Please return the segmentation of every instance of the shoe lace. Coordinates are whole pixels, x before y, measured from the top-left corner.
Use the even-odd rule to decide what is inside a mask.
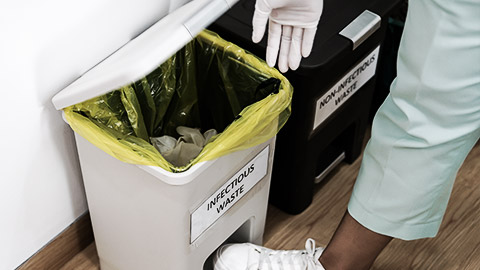
[[[315,270],[320,261],[318,261],[322,251],[322,249],[315,249],[315,241],[309,237],[306,242],[305,246],[305,250],[283,250],[279,251],[273,250],[260,250],[260,254],[259,261],[257,268],[259,270],[269,270],[274,269],[272,265],[282,266],[280,269],[283,269],[283,267],[289,265],[293,267],[295,265],[301,268],[299,270]],[[264,268],[265,265],[268,268]]]

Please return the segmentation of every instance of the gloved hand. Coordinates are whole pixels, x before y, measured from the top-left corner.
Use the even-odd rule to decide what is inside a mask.
[[[298,69],[302,56],[307,57],[311,52],[317,27],[323,8],[323,0],[257,0],[253,20],[253,29],[252,40],[256,43],[261,40],[265,32],[267,21],[269,18],[269,25],[268,42],[266,59],[269,66],[274,67],[278,55],[278,66],[281,72],[286,72],[289,68],[293,70]]]

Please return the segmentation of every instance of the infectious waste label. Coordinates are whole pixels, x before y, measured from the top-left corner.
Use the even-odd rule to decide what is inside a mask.
[[[269,145],[264,149],[233,176],[227,181],[194,211],[191,215],[191,243],[194,241],[219,218],[226,212],[236,203],[252,188],[262,179],[266,176],[268,167],[269,151]]]
[[[337,109],[345,102],[370,79],[375,75],[380,46],[379,46],[352,69],[340,80],[322,96],[317,100],[314,120],[313,131]]]

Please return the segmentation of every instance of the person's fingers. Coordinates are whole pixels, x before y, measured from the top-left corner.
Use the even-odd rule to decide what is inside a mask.
[[[280,45],[280,41],[282,34],[282,26],[270,20],[269,23],[269,28],[268,39],[267,50],[266,59],[267,63],[270,67],[274,66],[277,58]]]
[[[293,30],[292,26],[284,25],[282,29],[282,33],[280,51],[279,50],[278,64],[279,70],[284,73],[288,71],[288,58],[291,42],[292,34],[292,30]]]
[[[304,29],[299,27],[294,27],[293,29],[292,36],[289,53],[288,58],[288,65],[290,69],[295,70],[299,67],[302,56],[301,53],[303,35]]]
[[[316,27],[314,28],[308,28],[304,29],[302,47],[301,46],[302,56],[304,57],[308,57],[310,54],[312,50],[313,45],[316,32],[317,28]]]
[[[252,36],[252,41],[256,43],[260,42],[264,35],[266,26],[269,16],[271,12],[271,8],[265,4],[264,0],[257,0],[255,8],[255,10],[252,22],[253,29]]]

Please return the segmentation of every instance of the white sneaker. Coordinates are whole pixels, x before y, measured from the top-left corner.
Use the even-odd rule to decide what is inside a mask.
[[[214,257],[214,270],[301,270],[325,270],[318,260],[324,248],[315,248],[315,241],[309,237],[305,245],[306,250],[273,250],[249,243],[241,244],[228,244],[220,247],[217,251]]]

